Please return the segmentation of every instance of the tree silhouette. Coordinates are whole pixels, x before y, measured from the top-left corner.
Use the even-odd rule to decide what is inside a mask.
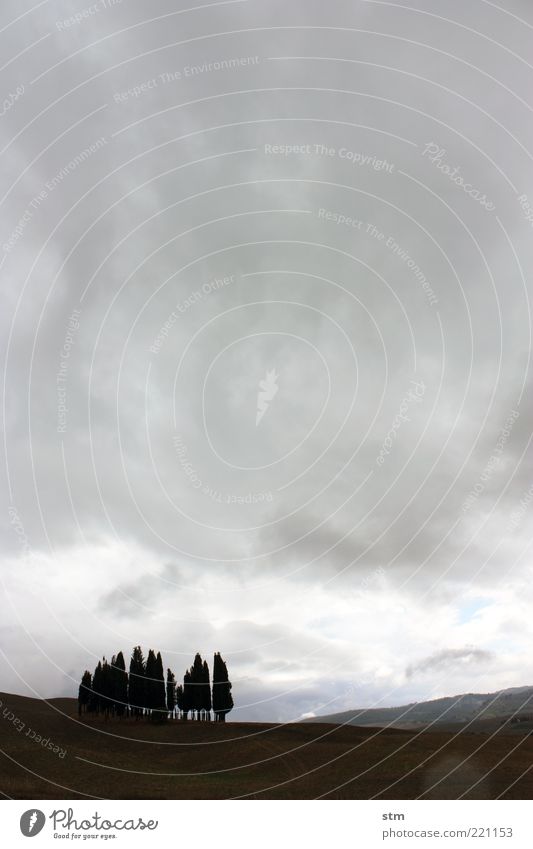
[[[101,668],[101,678],[100,695],[101,709],[104,713],[107,720],[108,718],[113,706],[112,689],[112,668],[104,656]]]
[[[152,649],[149,649],[146,659],[145,672],[145,695],[144,706],[150,713],[153,706],[154,700],[154,684],[155,662],[155,655]]]
[[[95,669],[92,682],[92,695],[88,709],[97,713],[104,713],[107,720],[112,706],[112,694],[111,667],[104,656],[103,661],[99,661]]]
[[[100,713],[102,705],[102,697],[101,693],[102,689],[102,664],[99,660],[94,672],[92,686],[92,692],[90,705],[91,712]]]
[[[192,688],[192,704],[193,714],[198,721],[201,717],[201,713],[203,706],[203,662],[200,654],[197,653],[190,671]]]
[[[137,719],[143,715],[146,698],[146,692],[145,663],[143,654],[140,646],[136,646],[133,650],[130,663],[129,676],[128,699],[132,715]]]
[[[216,721],[220,721],[225,722],[226,715],[231,711],[234,705],[231,692],[232,686],[229,680],[226,664],[221,657],[220,653],[216,652],[214,656],[213,671],[213,707]]]
[[[119,652],[109,663],[105,657],[99,660],[92,676],[88,669],[83,673],[78,692],[78,712],[80,716],[84,713],[104,714],[106,721],[111,716],[121,717],[130,716],[137,720],[144,715],[151,717],[153,721],[166,721],[169,715],[174,718],[176,710],[182,719],[187,720],[190,713],[197,720],[210,720],[213,709],[216,721],[223,721],[234,706],[226,664],[218,651],[214,656],[212,692],[210,682],[210,671],[207,663],[198,652],[191,667],[184,674],[183,685],[176,686],[176,678],[169,668],[165,679],[161,653],[150,649],[145,662],[141,646],[135,646],[132,652],[128,675],[123,653]]]
[[[183,685],[178,685],[176,688],[176,706],[180,717],[183,718],[184,704],[184,689]]]
[[[120,717],[127,713],[128,697],[128,680],[123,653],[120,651],[117,655],[112,658],[111,667],[112,695],[114,713]]]
[[[156,680],[157,668],[156,656],[154,651],[150,649],[146,660],[145,679],[145,706],[150,713],[157,707],[157,682]]]
[[[176,705],[176,680],[174,675],[170,669],[167,669],[166,692],[167,709],[170,714],[171,718],[173,718]]]
[[[211,720],[211,713],[212,703],[209,668],[207,663],[204,659],[202,673],[202,684],[201,688],[202,696],[202,709],[204,713],[204,719]]]
[[[79,688],[78,699],[78,711],[79,715],[89,710],[89,706],[92,698],[92,677],[90,671],[86,670],[83,674]]]
[[[187,670],[184,675],[183,694],[183,706],[182,710],[184,719],[187,720],[189,712],[193,709],[193,699],[192,692],[193,688],[191,680],[191,675],[189,670]]]
[[[163,721],[167,719],[166,689],[163,664],[161,655],[159,652],[155,658],[154,671],[153,694],[152,717],[158,721]]]

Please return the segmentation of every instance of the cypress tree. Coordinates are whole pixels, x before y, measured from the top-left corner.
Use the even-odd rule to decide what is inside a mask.
[[[210,677],[209,668],[207,663],[204,659],[202,673],[202,685],[201,689],[202,693],[202,708],[204,712],[204,718],[210,720],[211,716],[212,700],[211,696]]]
[[[203,706],[203,664],[202,659],[199,653],[197,653],[190,671],[191,675],[192,691],[192,704],[193,712],[198,721],[201,717],[201,713]]]
[[[128,699],[131,712],[137,719],[143,715],[143,710],[145,706],[146,696],[146,692],[145,663],[142,650],[140,646],[136,646],[133,650],[130,663],[129,676]]]
[[[189,712],[193,709],[193,705],[191,675],[189,670],[187,670],[184,675],[183,694],[183,718],[187,721]]]
[[[184,703],[184,689],[182,685],[178,685],[176,688],[176,705],[179,717],[183,719]]]
[[[166,696],[166,691],[164,669],[161,654],[159,651],[156,657],[156,668],[157,690],[157,708],[166,713],[167,709]]]
[[[146,677],[146,691],[145,706],[150,714],[157,706],[157,685],[156,678],[157,666],[156,657],[154,651],[150,649],[147,656],[145,673]]]
[[[171,670],[167,668],[166,695],[167,709],[170,714],[171,718],[173,718],[176,705],[176,682],[175,677]]]
[[[124,657],[122,652],[119,652],[116,657],[113,657],[111,664],[112,692],[113,704],[113,711],[118,716],[122,716],[127,712],[128,694],[128,677],[126,670]]]
[[[104,656],[102,665],[101,684],[101,704],[107,720],[108,718],[113,706],[113,691],[112,672],[111,667]]]
[[[158,652],[155,659],[154,670],[153,701],[153,717],[161,722],[167,719],[166,689],[163,664],[161,654]]]
[[[214,657],[213,672],[213,707],[216,721],[220,721],[225,722],[226,715],[231,711],[234,705],[231,692],[232,686],[229,680],[226,664],[221,657],[219,653],[215,653]]]
[[[86,670],[83,674],[79,688],[78,699],[78,711],[79,715],[88,711],[92,696],[92,677],[90,671]]]
[[[93,677],[91,707],[92,711],[98,714],[101,711],[103,702],[102,699],[102,664],[100,660],[95,669]]]
[[[113,654],[110,665],[110,684],[111,706],[111,711],[113,715],[118,715],[118,707],[117,703],[118,697],[118,684],[116,668],[116,656]]]

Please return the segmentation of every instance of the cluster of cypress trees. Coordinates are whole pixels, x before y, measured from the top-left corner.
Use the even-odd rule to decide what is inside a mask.
[[[210,720],[212,710],[216,721],[223,721],[233,707],[232,688],[226,665],[219,653],[214,653],[213,684],[211,689],[209,666],[197,652],[192,666],[185,673],[182,685],[177,685],[173,672],[167,668],[166,681],[161,654],[150,649],[145,660],[141,647],[137,646],[133,649],[128,674],[122,652],[113,656],[110,663],[105,658],[97,664],[93,674],[86,670],[83,674],[79,688],[78,701],[78,714],[87,713],[103,714],[105,718],[130,716],[135,718],[148,717],[155,721],[164,721],[169,718],[188,719],[189,715],[198,720]]]

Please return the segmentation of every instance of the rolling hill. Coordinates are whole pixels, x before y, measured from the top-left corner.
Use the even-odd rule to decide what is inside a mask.
[[[510,731],[511,724],[487,727],[483,734],[437,726],[430,730],[409,730],[330,724],[326,722],[278,724],[262,723],[171,721],[158,725],[150,722],[89,716],[79,719],[75,699],[41,700],[0,693],[0,795],[6,799],[228,799],[232,798],[281,799],[379,799],[533,798],[533,735]],[[473,710],[477,701],[463,701],[463,710]],[[491,719],[477,721],[491,724]]]
[[[465,694],[388,708],[356,709],[333,714],[308,718],[303,721],[347,725],[405,728],[431,727],[440,728],[444,726],[472,724],[472,729],[491,728],[495,721],[517,728],[524,729],[533,721],[533,687],[507,689],[488,694]],[[479,722],[484,722],[485,726],[480,726]],[[490,720],[492,724],[485,723]]]

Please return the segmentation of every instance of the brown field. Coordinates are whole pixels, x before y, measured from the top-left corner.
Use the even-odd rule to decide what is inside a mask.
[[[191,799],[264,798],[309,799],[318,797],[351,799],[474,798],[532,799],[533,795],[533,736],[492,725],[475,733],[451,728],[445,731],[384,729],[307,723],[292,724],[169,722],[160,726],[145,722],[92,719],[78,721],[76,703],[73,699],[54,699],[47,702],[0,693],[0,744],[3,755],[0,767],[0,790],[5,798],[60,798]]]

